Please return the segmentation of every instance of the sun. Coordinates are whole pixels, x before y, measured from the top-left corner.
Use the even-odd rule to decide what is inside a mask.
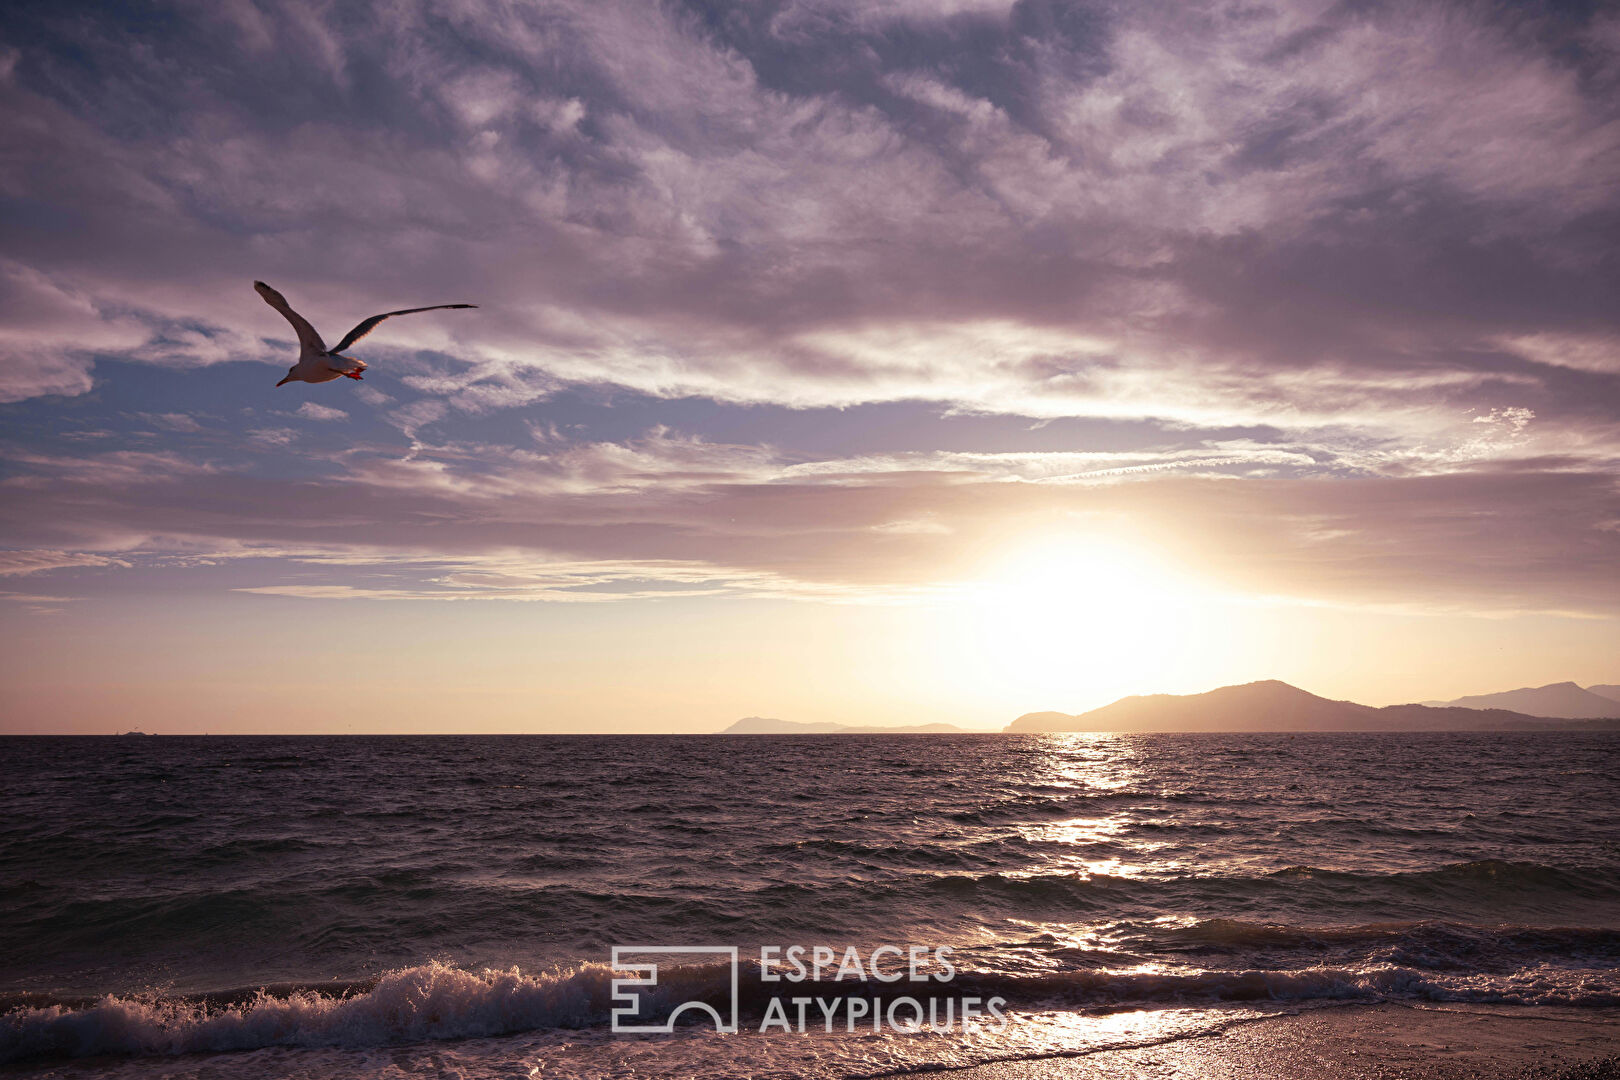
[[[1081,707],[1095,694],[1153,691],[1181,682],[1178,669],[1189,649],[1210,636],[1209,588],[1143,545],[1095,535],[1047,535],[1012,544],[990,559],[979,577],[962,585],[958,595],[954,678],[975,680],[986,694],[1016,694],[1019,700],[1043,699],[1055,707]]]
[[[1176,602],[1187,590],[1185,584],[1178,585],[1172,572],[1138,550],[1131,550],[1118,542],[1093,539],[1058,538],[1038,540],[1007,552],[997,560],[980,584],[987,599],[1008,614],[1038,624],[1041,630],[1078,633],[1075,616],[1106,615],[1113,624],[1149,621],[1154,610]]]

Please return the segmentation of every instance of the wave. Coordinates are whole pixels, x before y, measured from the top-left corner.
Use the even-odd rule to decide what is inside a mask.
[[[1268,872],[1114,873],[1076,869],[1019,872],[1025,837],[998,837],[949,846],[818,838],[771,845],[770,855],[814,870],[791,880],[699,891],[620,890],[589,875],[606,867],[595,855],[564,849],[513,856],[504,876],[484,876],[472,852],[448,852],[421,864],[352,870],[308,859],[309,841],[286,837],[231,841],[193,850],[192,859],[299,857],[283,876],[224,886],[194,883],[164,891],[115,891],[41,907],[12,949],[13,960],[137,937],[151,945],[189,951],[202,926],[262,935],[305,946],[339,914],[360,905],[389,912],[393,934],[421,955],[445,944],[445,927],[473,923],[483,938],[533,934],[535,908],[542,906],[564,927],[590,927],[607,918],[632,921],[633,935],[643,940],[726,937],[772,942],[808,925],[824,936],[854,936],[879,912],[887,925],[961,929],[977,925],[988,911],[1021,919],[1169,915],[1258,917],[1290,922],[1330,916],[1343,923],[1408,918],[1610,925],[1620,894],[1620,873],[1612,868],[1482,860],[1394,872],[1295,866]],[[1129,864],[1131,850],[1103,841],[1066,844],[1066,855]],[[43,877],[23,872],[0,884],[0,899],[50,894]],[[681,867],[662,864],[653,871],[674,877]]]
[[[1620,899],[1620,874],[1612,869],[1484,860],[1394,873],[1299,866],[1263,873],[1153,875],[1072,871],[1026,874],[988,868],[1020,840],[1005,838],[934,848],[817,837],[794,845],[795,865],[826,858],[885,865],[887,870],[851,870],[847,863],[821,870],[822,875],[722,891],[615,891],[597,880],[575,881],[594,869],[583,854],[567,850],[523,855],[505,878],[481,879],[473,862],[442,859],[429,865],[328,873],[322,864],[307,864],[285,878],[239,887],[112,893],[51,905],[51,891],[29,873],[0,884],[0,901],[31,908],[27,934],[17,933],[7,956],[20,975],[48,977],[58,954],[120,948],[132,938],[161,956],[188,956],[203,937],[246,953],[272,938],[291,957],[285,972],[353,971],[360,946],[388,945],[382,962],[402,965],[432,955],[490,958],[463,945],[466,939],[524,942],[524,952],[497,956],[501,963],[568,960],[589,937],[575,929],[613,923],[628,937],[645,941],[728,940],[751,943],[814,939],[861,940],[875,924],[950,940],[975,934],[987,921],[1016,920],[1016,925],[1127,921],[1147,928],[1128,950],[1147,957],[1184,952],[1196,942],[1164,933],[1169,918],[1235,919],[1247,925],[1317,923],[1365,924],[1399,920],[1616,927],[1613,914]],[[246,983],[262,972],[248,967],[214,971],[213,977]],[[1104,861],[1118,854],[1110,848],[1076,845],[1075,854]],[[367,926],[369,911],[387,912],[386,926]],[[1238,956],[1236,966],[1258,966]]]
[[[367,989],[335,996],[307,989],[279,995],[262,990],[240,1005],[218,1006],[206,1000],[106,996],[81,1009],[58,1004],[13,1010],[0,1018],[0,1063],[35,1056],[145,1055],[232,1051],[270,1047],[360,1047],[429,1040],[498,1035],[550,1027],[578,1027],[606,1021],[611,968],[597,964],[555,974],[523,975],[518,970],[473,972],[438,963],[388,972]]]
[[[1614,873],[1594,868],[1556,867],[1537,863],[1496,860],[1479,860],[1468,862],[1452,863],[1430,869],[1383,874],[1325,869],[1308,866],[1291,866],[1266,875],[1271,878],[1353,882],[1374,880],[1446,887],[1459,885],[1561,890],[1614,884]]]
[[[1382,909],[1414,911],[1441,918],[1525,912],[1557,912],[1580,902],[1603,901],[1606,906],[1620,897],[1620,873],[1597,867],[1564,867],[1486,860],[1413,871],[1342,870],[1297,866],[1257,875],[1138,876],[1072,872],[1025,875],[994,872],[980,875],[938,874],[877,888],[912,890],[1017,909],[1052,908],[1085,911],[1127,903],[1186,910],[1217,904],[1227,910],[1241,910],[1243,904],[1262,903],[1290,911],[1333,910],[1371,915]]]
[[[1306,927],[1220,918],[1191,921],[1181,926],[1152,926],[1153,944],[1175,950],[1318,950],[1328,948],[1368,949],[1450,945],[1454,950],[1470,952],[1475,958],[1485,955],[1508,957],[1561,956],[1620,965],[1620,930],[1573,927],[1539,927],[1502,925],[1487,927],[1439,921],[1377,923],[1351,926]]]
[[[93,1001],[62,1001],[16,1008],[0,1017],[0,1063],[29,1058],[226,1052],[270,1047],[353,1048],[607,1025],[614,971],[603,964],[585,964],[551,973],[525,974],[515,969],[470,971],[437,962],[400,969],[338,993],[308,988],[195,998],[108,995]],[[1612,968],[1581,969],[1534,966],[1503,973],[1439,972],[1389,963],[1282,970],[1103,970],[1069,971],[1032,975],[967,972],[947,984],[881,984],[859,981],[796,984],[762,983],[754,966],[745,964],[741,988],[743,1014],[758,1017],[771,996],[959,998],[968,995],[1005,998],[1014,1008],[1139,1007],[1273,1002],[1418,1000],[1576,1007],[1620,1007],[1620,973]],[[649,1016],[664,1016],[685,1001],[702,1000],[723,1007],[731,986],[729,965],[665,966],[647,1000]],[[1208,926],[1205,930],[1225,935],[1231,930]]]
[[[1438,973],[1392,963],[1353,967],[1318,967],[1295,970],[1257,970],[1182,972],[1154,971],[1079,971],[1044,977],[982,980],[969,975],[958,984],[982,992],[1002,991],[1010,1000],[1066,1006],[1153,1006],[1250,1002],[1279,1002],[1329,999],[1367,1001],[1414,999],[1431,1001],[1598,1008],[1620,1006],[1620,979],[1614,971],[1540,968],[1500,975],[1477,973]]]

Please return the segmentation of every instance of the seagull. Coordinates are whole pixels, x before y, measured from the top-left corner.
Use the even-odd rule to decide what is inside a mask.
[[[342,355],[343,351],[369,334],[383,321],[395,316],[442,309],[466,309],[478,306],[469,304],[448,304],[394,311],[372,316],[355,326],[335,348],[328,350],[322,339],[309,322],[291,308],[281,293],[261,281],[254,281],[254,288],[265,301],[284,316],[295,330],[300,348],[298,361],[276,385],[281,386],[293,381],[323,383],[342,376],[360,381],[367,364],[359,359]]]

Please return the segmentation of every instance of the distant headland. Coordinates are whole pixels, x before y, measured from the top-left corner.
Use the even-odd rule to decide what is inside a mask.
[[[1078,714],[1049,711],[1025,713],[1001,730],[1007,733],[1056,732],[1294,732],[1520,731],[1620,731],[1620,686],[1596,685],[1583,689],[1572,682],[1440,702],[1403,704],[1379,707],[1322,697],[1278,680],[1265,680],[1186,695],[1157,694],[1126,697],[1102,707]],[[879,734],[980,734],[988,731],[946,723],[871,725],[794,721],[755,716],[739,719],[718,733],[728,735]]]
[[[1477,708],[1448,704],[1411,704],[1377,707],[1323,698],[1278,680],[1266,680],[1189,695],[1159,694],[1127,697],[1106,706],[1076,715],[1053,712],[1032,712],[1019,717],[1005,729],[1009,732],[1114,731],[1143,732],[1251,731],[1255,732],[1378,731],[1620,730],[1620,701],[1613,701],[1607,716],[1572,719],[1531,715],[1502,708]]]
[[[1536,717],[1575,719],[1608,718],[1620,714],[1620,685],[1594,685],[1584,688],[1573,682],[1567,681],[1533,688],[1528,687],[1502,692],[1462,697],[1448,701],[1425,701],[1420,704],[1432,706],[1454,706],[1478,709],[1504,709]]]

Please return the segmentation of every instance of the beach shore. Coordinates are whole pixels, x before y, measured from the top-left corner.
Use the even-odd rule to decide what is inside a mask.
[[[996,1063],[947,1073],[954,1080],[1212,1080],[1616,1080],[1620,1080],[1620,1010],[1479,1008],[1382,1004],[1314,1009],[1232,1024],[1210,1034],[1053,1058]]]

